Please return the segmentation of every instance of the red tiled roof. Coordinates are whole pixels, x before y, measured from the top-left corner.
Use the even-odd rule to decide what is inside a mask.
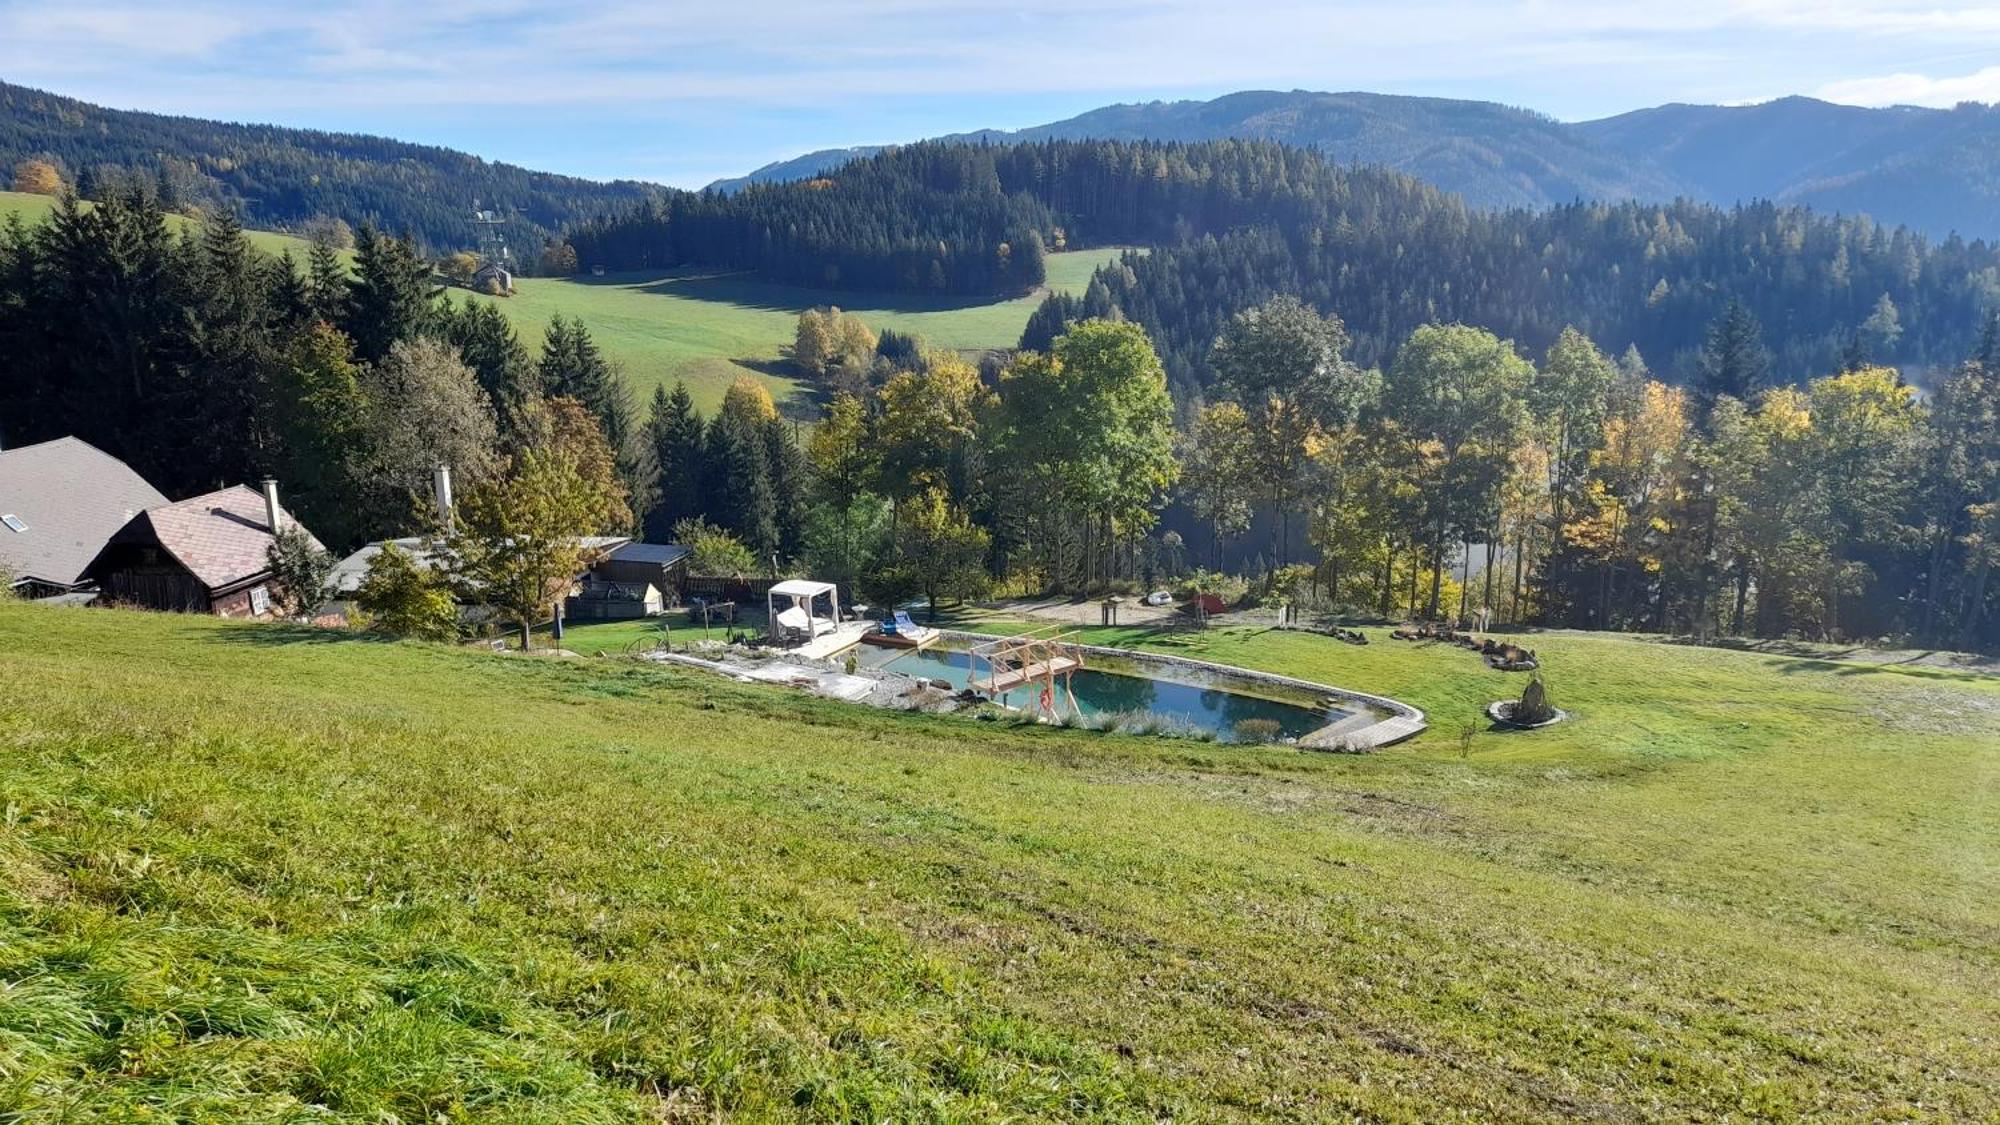
[[[148,510],[114,538],[114,542],[154,541],[211,590],[224,588],[267,571],[267,554],[273,538],[262,493],[240,485]],[[281,506],[281,514],[288,523],[297,523]]]

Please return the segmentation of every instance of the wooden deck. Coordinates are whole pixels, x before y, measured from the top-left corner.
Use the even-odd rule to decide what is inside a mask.
[[[1080,660],[1059,656],[1046,661],[1032,663],[1008,670],[996,672],[993,676],[983,680],[975,679],[970,682],[971,686],[990,695],[998,695],[1012,690],[1025,684],[1044,680],[1052,676],[1061,676],[1082,666]]]
[[[825,660],[835,657],[860,643],[870,626],[866,621],[851,621],[842,623],[807,642],[785,650],[786,654],[809,659]]]
[[[891,634],[873,631],[867,633],[862,637],[863,643],[883,647],[923,650],[936,643],[941,634],[936,629],[926,629],[916,636],[901,633]]]

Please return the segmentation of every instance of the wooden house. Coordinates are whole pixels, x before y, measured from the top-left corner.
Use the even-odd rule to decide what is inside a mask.
[[[228,617],[269,617],[288,611],[272,588],[268,552],[277,531],[292,520],[278,503],[276,482],[266,481],[263,494],[241,485],[146,510],[113,534],[87,570],[109,602],[161,610],[207,613]]]

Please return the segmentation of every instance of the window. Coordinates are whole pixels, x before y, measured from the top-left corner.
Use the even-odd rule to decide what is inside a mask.
[[[27,531],[27,524],[17,515],[10,512],[0,516],[0,522],[13,531],[19,533]]]
[[[252,588],[250,592],[250,603],[252,616],[264,616],[270,611],[270,598],[268,590],[265,586],[260,585]]]

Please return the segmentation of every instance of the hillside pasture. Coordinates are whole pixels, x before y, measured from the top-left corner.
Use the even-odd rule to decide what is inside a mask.
[[[1395,694],[1430,711],[1430,733],[1375,756],[1326,755],[882,712],[630,661],[539,659],[207,618],[0,604],[0,1104],[25,1118],[526,1120],[1110,1120],[1987,1119],[2000,1085],[2000,877],[1994,795],[2000,772],[2000,681],[1959,672],[1802,659],[1573,634],[1536,639],[1568,725],[1528,735],[1476,730],[1462,758],[1455,728],[1521,684],[1457,650],[1230,627],[1195,636],[1089,629],[1088,634]]]
[[[920,335],[933,346],[967,351],[1012,347],[1047,290],[1005,301],[984,302],[894,294],[852,293],[764,283],[744,274],[686,269],[656,273],[517,279],[515,295],[502,298],[474,295],[473,299],[498,302],[533,348],[554,316],[581,319],[608,356],[619,365],[642,404],[659,385],[685,381],[700,410],[712,411],[734,379],[747,375],[765,384],[780,403],[799,397],[804,391],[791,376],[783,354],[792,342],[798,314],[808,308],[835,305],[860,317],[874,330],[890,329]],[[1054,254],[1048,258],[1048,289],[1082,292],[1096,268],[1118,256],[1118,249]]]
[[[498,298],[456,289],[445,290],[453,300],[493,301],[506,313],[531,351],[538,351],[548,323],[557,315],[582,320],[608,358],[624,373],[642,408],[656,387],[684,380],[701,411],[712,412],[733,380],[747,375],[765,384],[779,403],[797,400],[805,412],[805,389],[792,378],[784,353],[792,341],[799,312],[831,304],[857,314],[875,330],[890,329],[917,334],[936,347],[971,351],[1012,347],[1047,291],[1083,292],[1096,268],[1116,258],[1123,250],[1103,249],[1050,254],[1046,287],[1019,298],[986,302],[881,293],[852,293],[764,283],[746,275],[696,269],[574,278],[518,278],[514,296]],[[55,206],[55,197],[0,191],[0,218],[17,213],[30,223],[44,221]],[[273,255],[288,251],[302,263],[310,243],[296,236],[269,231],[245,231],[252,244]],[[193,220],[172,214],[167,221],[179,231]]]
[[[27,193],[0,191],[0,222],[10,215],[19,214],[25,222],[32,224],[45,221],[55,209],[58,200],[52,196]],[[274,256],[289,251],[302,265],[311,244],[298,236],[273,231],[245,230],[246,237],[253,246]],[[196,221],[182,215],[171,214],[166,217],[170,228],[177,232],[186,231]],[[87,208],[92,205],[86,200],[83,205]]]

